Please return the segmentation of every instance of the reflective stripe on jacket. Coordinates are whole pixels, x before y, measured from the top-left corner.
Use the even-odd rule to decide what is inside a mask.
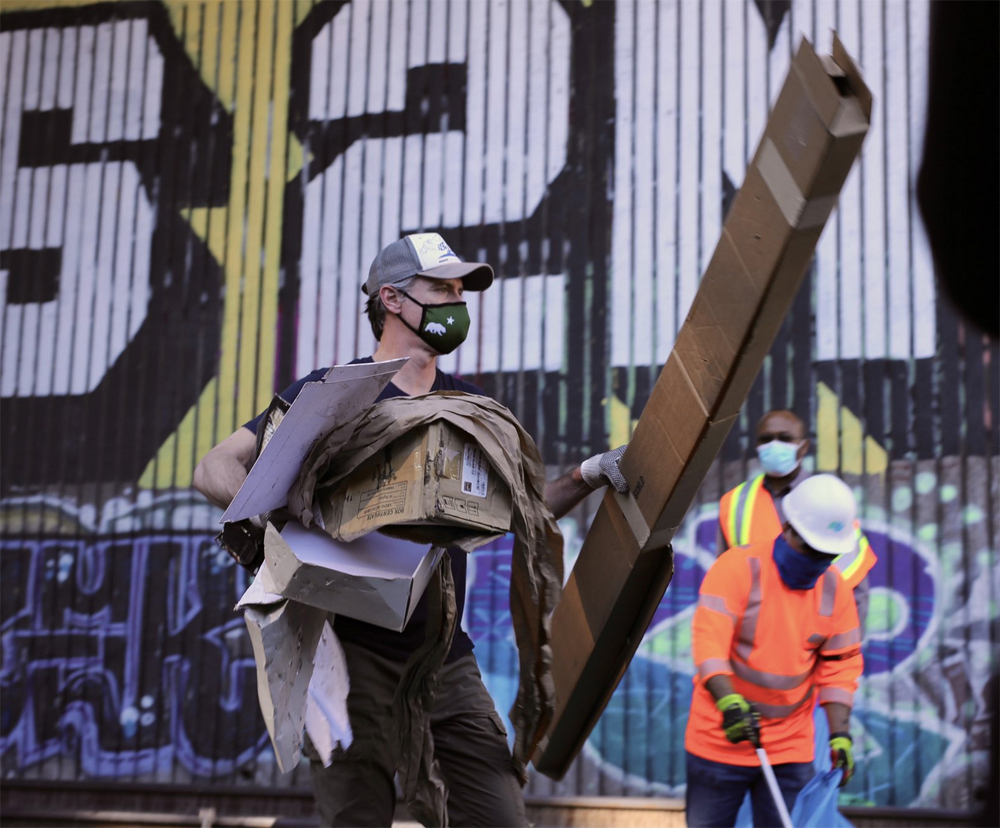
[[[722,716],[705,684],[713,675],[730,675],[735,691],[754,703],[762,713],[762,742],[773,762],[807,762],[813,759],[812,701],[851,703],[862,668],[861,635],[855,603],[848,585],[832,570],[828,570],[811,590],[791,590],[782,582],[773,558],[773,540],[732,549],[716,560],[702,583],[692,624],[694,661],[697,672],[685,740],[686,750],[705,759],[750,767],[759,764],[750,743],[730,744],[721,727]]]
[[[754,542],[774,539],[781,531],[781,522],[771,494],[763,484],[765,475],[761,474],[751,480],[745,481],[722,497],[719,512],[720,527],[728,547],[743,546]],[[877,560],[869,542],[861,530],[860,523],[855,521],[855,533],[858,544],[855,551],[836,557],[833,565],[852,589],[862,581]]]

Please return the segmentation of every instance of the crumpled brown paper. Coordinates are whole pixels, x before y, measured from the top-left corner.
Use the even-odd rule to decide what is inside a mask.
[[[534,442],[506,407],[487,397],[454,392],[439,392],[422,396],[389,398],[373,406],[357,423],[342,423],[314,446],[289,494],[288,511],[308,527],[314,520],[313,499],[331,493],[339,482],[367,459],[406,432],[436,420],[445,420],[474,439],[487,454],[493,467],[511,490],[513,505],[512,530],[515,536],[510,591],[510,608],[520,662],[519,692],[509,714],[515,730],[513,761],[523,783],[527,779],[526,764],[546,731],[554,711],[554,685],[551,673],[551,616],[562,592],[563,573],[562,536],[544,498],[545,483],[543,463]],[[473,535],[457,544],[468,552],[495,536],[486,533],[481,537]]]

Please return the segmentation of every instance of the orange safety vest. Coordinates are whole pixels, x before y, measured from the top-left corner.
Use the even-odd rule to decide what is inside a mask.
[[[763,484],[765,475],[761,475],[744,482],[724,495],[720,501],[719,516],[721,530],[728,547],[743,546],[753,542],[774,539],[782,530],[780,519],[771,494]],[[832,563],[851,589],[855,589],[875,564],[877,559],[868,540],[861,530],[859,521],[855,521],[856,550],[839,556]]]
[[[782,581],[773,557],[773,540],[731,549],[716,560],[702,582],[692,624],[692,652],[696,673],[685,742],[686,750],[705,759],[741,766],[758,766],[757,756],[748,742],[729,744],[721,727],[722,716],[705,684],[715,675],[729,675],[735,691],[756,705],[761,715],[761,741],[772,763],[808,762],[814,759],[813,703],[839,702],[850,707],[863,666],[859,620],[852,592],[832,568],[823,574],[811,590],[791,590]]]

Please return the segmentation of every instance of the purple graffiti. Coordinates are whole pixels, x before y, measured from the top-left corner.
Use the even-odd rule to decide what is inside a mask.
[[[196,776],[227,775],[256,756],[268,741],[257,707],[254,663],[241,618],[231,611],[245,579],[208,536],[150,536],[92,540],[4,540],[0,562],[5,586],[0,627],[4,641],[0,681],[4,702],[0,722],[0,751],[7,762],[23,768],[57,756],[77,761],[85,775],[116,777],[170,771],[176,762]]]
[[[912,544],[884,531],[869,529],[866,533],[879,560],[868,577],[874,598],[870,609],[864,650],[866,675],[872,675],[892,670],[916,651],[934,616],[935,604],[935,584],[927,563]],[[473,557],[475,574],[470,582],[466,614],[469,635],[477,642],[510,640],[512,634],[508,602],[512,540],[507,537],[480,548]],[[706,512],[699,515],[692,535],[679,531],[675,545],[674,576],[652,619],[651,630],[695,605],[705,570],[699,562],[715,558],[717,538],[717,513]],[[687,537],[693,538],[694,548],[687,548]]]
[[[877,591],[886,590],[887,606],[871,606],[867,627],[869,635],[864,646],[865,672],[870,675],[892,670],[916,651],[933,618],[935,609],[935,584],[927,563],[912,546],[886,533],[868,529],[866,534],[878,559],[868,576],[871,590]],[[897,615],[901,616],[898,623],[894,623]]]

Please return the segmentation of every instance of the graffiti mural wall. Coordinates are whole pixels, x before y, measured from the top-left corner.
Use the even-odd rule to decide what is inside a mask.
[[[713,559],[718,497],[754,471],[749,433],[768,407],[791,406],[810,424],[813,468],[841,473],[858,492],[877,557],[856,722],[859,770],[843,799],[880,805],[974,808],[988,779],[990,682],[996,682],[1000,556],[1000,355],[938,299],[927,245],[912,197],[924,129],[928,3],[840,0],[579,2],[575,0],[129,0],[105,3],[7,0],[0,15],[0,634],[0,766],[4,777],[302,786],[309,774],[278,775],[257,706],[252,657],[241,618],[230,611],[247,579],[212,542],[219,514],[190,487],[194,465],[207,450],[266,405],[272,393],[313,368],[371,353],[374,341],[361,316],[360,284],[376,251],[404,232],[440,231],[461,255],[492,262],[500,279],[470,304],[475,334],[441,366],[470,378],[510,407],[539,442],[552,474],[627,436],[672,345],[801,35],[827,51],[833,27],[860,62],[877,98],[872,129],[800,293],[736,426],[676,541],[676,573],[643,644],[585,750],[561,784],[533,777],[531,794],[679,795],[684,791],[683,732],[691,690],[690,619],[701,578]],[[488,685],[503,712],[513,699],[517,666],[507,603],[511,546],[502,542],[473,555],[466,619]],[[590,501],[562,522],[572,560],[596,505]]]

